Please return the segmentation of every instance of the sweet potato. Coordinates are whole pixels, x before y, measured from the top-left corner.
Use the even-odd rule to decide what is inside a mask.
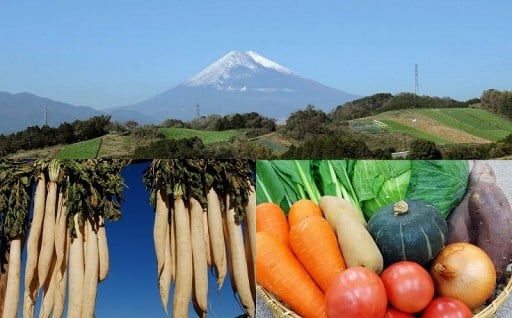
[[[448,223],[448,235],[446,244],[457,242],[470,242],[475,243],[477,239],[477,233],[471,231],[471,220],[468,209],[468,202],[473,188],[481,182],[496,184],[496,177],[493,170],[487,161],[479,160],[474,160],[468,180],[468,185],[465,196],[456,208],[451,212],[447,221]]]
[[[500,279],[507,266],[512,260],[512,209],[507,198],[499,186],[494,183],[484,182],[480,182],[471,189],[468,204],[468,210],[471,221],[470,231],[476,236],[475,244],[481,248],[489,255],[495,266],[497,279]]]

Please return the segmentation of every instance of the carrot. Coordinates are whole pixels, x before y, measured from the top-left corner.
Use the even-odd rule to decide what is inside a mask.
[[[250,284],[244,245],[243,238],[243,233],[240,224],[237,224],[235,218],[235,210],[233,207],[229,207],[226,212],[226,219],[227,231],[229,239],[230,259],[231,261],[235,287],[240,297],[241,302],[249,316],[250,317],[254,317],[255,313],[255,299],[253,299]],[[225,201],[229,202],[229,198]]]
[[[74,214],[73,219],[76,232],[76,237],[72,238],[70,245],[69,256],[69,275],[68,279],[69,285],[69,295],[67,317],[70,318],[82,318],[82,305],[84,281],[84,265],[83,242],[83,226],[80,226],[78,220],[78,214]]]
[[[2,316],[4,318],[16,318],[18,313],[18,305],[20,296],[21,270],[21,237],[16,237],[10,241],[9,262],[9,270],[7,278],[5,297],[4,299],[7,300],[4,305]]]
[[[41,173],[38,178],[34,196],[34,203],[33,214],[27,244],[27,258],[25,268],[25,286],[23,306],[23,317],[33,317],[35,302],[37,297],[39,284],[37,277],[37,265],[39,254],[39,247],[44,215],[46,195],[46,179],[44,173]]]
[[[98,281],[101,282],[106,279],[108,274],[110,265],[109,264],[109,255],[108,242],[107,238],[105,224],[104,219],[100,214],[98,221],[98,228],[97,232],[98,242],[99,264],[99,268]]]
[[[300,199],[292,204],[289,211],[288,216],[289,229],[306,217],[313,215],[323,216],[321,210],[317,203],[311,200],[307,199]]]
[[[227,272],[227,266],[225,242],[224,240],[222,215],[220,206],[220,202],[217,193],[212,189],[210,189],[207,195],[208,223],[210,237],[210,241],[212,248],[212,257],[217,273],[217,280],[219,290],[222,286]]]
[[[167,194],[163,188],[157,191],[156,197],[155,216],[153,232],[153,236],[154,240],[157,263],[157,271],[158,277],[160,276],[163,268],[164,263],[165,251],[165,245],[166,231],[168,228],[169,211]]]
[[[46,280],[46,278],[49,273],[50,266],[55,246],[55,225],[57,198],[57,180],[59,173],[59,162],[56,160],[52,160],[49,165],[48,169],[49,175],[49,181],[44,216],[40,252],[38,263],[38,271],[39,287],[41,288]]]
[[[55,292],[57,280],[57,273],[58,269],[57,264],[57,257],[54,251],[51,263],[50,268],[49,274],[44,284],[44,288],[43,297],[39,314],[39,318],[44,318],[49,317],[54,307],[55,296]]]
[[[169,228],[170,226],[168,222],[166,222],[167,227],[166,229],[166,233],[164,245],[165,245],[163,265],[163,269],[158,278],[158,283],[162,305],[167,316],[168,311],[167,307],[170,290],[171,281],[172,279],[172,273],[171,275],[172,269],[171,255],[170,240],[170,232]]]
[[[332,280],[335,276],[346,268],[344,260],[338,244],[336,236],[333,230],[327,221],[322,216],[310,216],[305,218],[290,229],[290,241],[292,250],[311,276],[315,282],[319,285],[323,292],[326,292]]]
[[[89,218],[86,222],[86,229],[87,233],[86,238],[86,254],[83,287],[82,310],[82,317],[93,318],[95,315],[95,308],[97,293],[98,276],[99,266],[98,240],[96,231],[93,227],[93,221]]]
[[[274,203],[261,203],[256,206],[256,232],[265,231],[271,233],[280,239],[286,246],[290,247],[289,240],[289,229],[288,222],[284,213],[280,206]]]
[[[256,277],[257,281],[262,287],[271,292],[288,305],[295,312],[305,318],[323,318],[327,317],[325,299],[324,295],[320,289],[315,283],[301,264],[295,257],[292,251],[281,241],[274,236],[267,232],[256,232]]]
[[[176,267],[175,288],[173,300],[173,317],[188,317],[189,305],[192,293],[193,281],[192,247],[190,229],[190,224],[188,212],[181,197],[176,197],[174,200],[174,206],[176,238]]]
[[[196,300],[199,307],[203,312],[207,312],[208,284],[208,266],[206,256],[206,248],[204,240],[203,221],[203,210],[199,202],[195,198],[190,198],[190,219],[192,248],[193,264],[194,294]]]

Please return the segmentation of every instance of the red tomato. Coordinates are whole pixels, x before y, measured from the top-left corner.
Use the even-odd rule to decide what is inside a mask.
[[[470,309],[466,304],[459,300],[454,298],[448,297],[438,297],[433,300],[427,307],[423,313],[421,317],[424,318],[472,318],[472,313]]]
[[[385,288],[380,278],[376,273],[369,269],[364,267],[351,267],[339,273],[333,280],[326,293],[327,314],[329,318],[336,318],[340,317],[349,318],[358,318],[362,317],[369,318],[382,318],[386,312],[387,306],[387,300]]]
[[[405,313],[394,308],[388,306],[385,316],[382,318],[414,318],[414,315],[413,315],[409,313]]]
[[[414,313],[419,312],[425,308],[432,300],[434,295],[434,286],[433,281],[428,271],[416,262],[408,261],[401,261],[390,265],[382,272],[381,277],[385,287],[387,296],[389,301],[394,308],[407,313]]]

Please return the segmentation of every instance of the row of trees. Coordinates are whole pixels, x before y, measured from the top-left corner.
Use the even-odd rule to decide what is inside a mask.
[[[214,114],[197,118],[189,122],[185,122],[177,119],[169,119],[164,121],[161,125],[163,127],[167,127],[188,128],[202,130],[213,130],[218,131],[238,129],[246,129],[249,135],[259,135],[275,131],[277,127],[276,120],[268,117],[263,116],[256,112],[251,112],[247,113],[238,113],[221,116],[222,115]]]
[[[108,132],[108,127],[110,123],[110,116],[102,116],[92,117],[86,120],[76,120],[71,123],[64,122],[55,128],[47,126],[40,127],[38,126],[31,126],[22,131],[7,135],[0,135],[0,157],[21,150],[28,150],[41,148],[61,144],[67,144],[92,139],[104,135]]]
[[[500,113],[512,119],[512,91],[502,91],[491,89],[483,92],[481,99],[482,108],[483,107],[497,113]]]

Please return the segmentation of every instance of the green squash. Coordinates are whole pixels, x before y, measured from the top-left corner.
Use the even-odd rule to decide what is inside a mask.
[[[405,260],[414,261],[425,266],[432,260],[445,245],[447,234],[447,223],[437,208],[428,202],[420,200],[406,200],[408,199],[389,204],[381,209],[371,217],[368,223],[368,230],[374,239],[382,254],[386,266],[398,261]]]

